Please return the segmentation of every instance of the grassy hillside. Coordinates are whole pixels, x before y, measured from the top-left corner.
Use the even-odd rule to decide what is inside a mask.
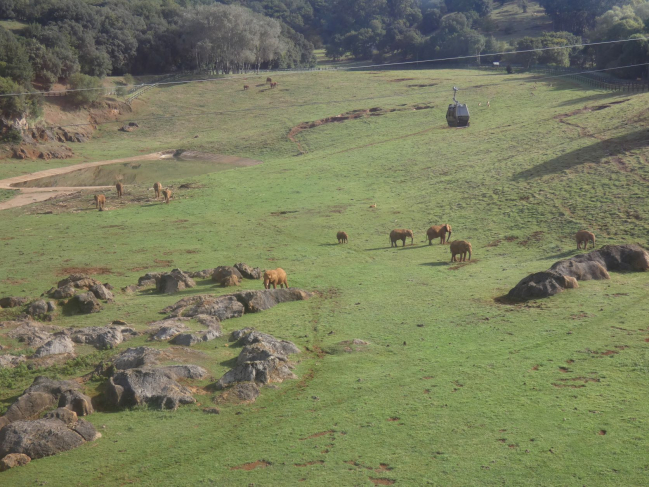
[[[118,205],[110,192],[106,213],[82,208],[80,198],[54,214],[37,214],[49,205],[2,211],[0,295],[39,295],[72,269],[90,268],[116,287],[132,284],[145,272],[178,267],[189,271],[243,262],[263,268],[280,266],[287,271],[290,285],[320,293],[309,301],[278,305],[269,311],[223,322],[225,333],[248,326],[294,342],[303,350],[295,371],[300,379],[264,389],[255,405],[222,407],[219,416],[202,413],[215,394],[207,379],[195,393],[200,404],[169,412],[140,409],[116,413],[98,412],[88,418],[104,435],[95,443],[0,474],[1,484],[96,485],[311,485],[643,485],[646,475],[649,332],[645,318],[649,284],[647,274],[612,274],[611,281],[592,281],[549,299],[515,307],[493,301],[527,275],[577,253],[572,235],[581,228],[592,229],[601,244],[648,241],[646,137],[649,95],[625,96],[589,91],[568,81],[532,82],[531,78],[473,71],[324,72],[276,77],[278,90],[258,86],[266,77],[240,80],[151,89],[137,104],[138,132],[117,132],[118,125],[102,125],[90,143],[73,145],[78,157],[71,160],[0,163],[0,177],[83,161],[104,160],[179,148],[262,159],[263,165],[164,181],[177,188],[181,182],[197,182],[202,188],[182,191],[170,205],[155,204],[146,197],[147,185],[126,188],[144,200]],[[99,325],[121,318],[141,330],[161,316],[158,312],[181,296],[121,295],[99,315],[56,318],[54,324],[69,326]],[[0,408],[4,409],[39,374],[79,377],[112,352],[102,352],[49,371],[0,370]],[[173,347],[178,359],[205,366],[218,380],[239,352],[223,338],[183,351]],[[472,263],[451,265],[448,246],[422,243],[429,224],[451,223],[454,238],[473,242]],[[460,99],[469,103],[473,119],[469,129],[449,129],[444,117],[454,84],[462,88]],[[297,125],[372,107],[378,114],[291,132]],[[391,250],[388,239],[391,228],[413,228],[416,245]],[[349,353],[340,342],[356,338],[371,343]],[[185,294],[227,291],[204,284]],[[349,245],[336,245],[337,230],[349,233]],[[97,394],[102,384],[88,381],[87,393]],[[119,347],[146,344],[143,336]],[[243,287],[259,289],[262,282],[245,281]],[[17,347],[0,332],[0,343]]]
[[[497,30],[490,33],[483,33],[486,35],[493,35],[497,40],[504,41],[508,41],[528,36],[531,37],[538,37],[544,32],[551,32],[553,28],[552,20],[546,15],[544,9],[535,1],[529,1],[527,12],[523,12],[515,0],[506,2],[501,7],[499,3],[494,4],[494,9],[491,16],[497,26]]]

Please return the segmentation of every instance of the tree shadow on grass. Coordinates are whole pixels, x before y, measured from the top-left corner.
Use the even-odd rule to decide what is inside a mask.
[[[614,102],[618,104],[629,100],[628,94],[625,99],[619,100],[610,100],[616,98],[623,98],[623,96],[618,93],[614,92],[608,92],[603,94],[598,94],[587,96],[566,100],[555,106],[560,107],[568,107],[576,105],[580,105],[584,104],[601,102],[608,103]]]
[[[528,180],[559,173],[572,169],[586,163],[595,163],[600,162],[605,158],[617,156],[628,151],[643,147],[649,146],[649,139],[647,130],[639,130],[632,133],[597,142],[589,146],[572,151],[547,161],[532,168],[519,172],[513,176],[514,181],[523,180]]]
[[[336,246],[341,245],[343,244],[333,243],[325,243],[323,244],[319,244],[319,246]]]
[[[449,262],[431,262],[427,263],[423,263],[419,264],[421,266],[441,267],[448,266],[452,263]]]

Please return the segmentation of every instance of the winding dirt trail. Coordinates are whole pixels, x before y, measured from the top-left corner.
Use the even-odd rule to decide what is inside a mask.
[[[82,169],[106,165],[147,160],[159,160],[172,157],[174,151],[162,151],[149,154],[118,159],[79,164],[75,165],[51,169],[5,179],[0,181],[0,189],[19,190],[19,194],[13,198],[0,203],[0,211],[3,210],[25,206],[36,202],[41,202],[60,195],[70,194],[83,190],[99,190],[113,188],[113,186],[68,187],[34,188],[16,188],[14,185],[46,177],[65,174]]]

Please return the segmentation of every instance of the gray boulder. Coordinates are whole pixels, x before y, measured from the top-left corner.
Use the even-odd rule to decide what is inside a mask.
[[[71,274],[71,275],[57,283],[58,288],[64,287],[69,285],[73,285],[74,287],[79,288],[86,286],[90,287],[98,282],[93,279],[89,276],[85,274]]]
[[[223,285],[223,283],[230,282],[234,281],[236,286],[243,278],[241,274],[237,268],[228,266],[220,266],[215,268],[212,275],[212,280],[217,283]]]
[[[13,308],[27,304],[29,301],[29,299],[24,297],[6,297],[0,299],[0,308]]]
[[[244,336],[254,331],[255,331],[255,329],[251,327],[247,327],[242,329],[233,331],[230,336],[229,341],[236,341],[243,337]]]
[[[244,306],[246,312],[252,313],[266,310],[271,308],[280,303],[305,300],[310,298],[312,294],[298,289],[293,288],[291,289],[276,289],[260,290],[244,291],[236,294],[235,296]]]
[[[55,329],[51,327],[35,321],[26,321],[20,323],[15,329],[8,333],[9,337],[16,339],[20,342],[25,343],[28,347],[37,348],[54,337],[50,331]]]
[[[604,267],[610,272],[621,272],[644,271],[649,270],[649,253],[639,245],[630,244],[632,245],[608,245],[590,253],[572,257],[576,260],[594,260],[603,263]]]
[[[114,301],[114,296],[112,292],[106,288],[103,284],[98,283],[92,286],[90,290],[95,296],[98,299],[110,302]]]
[[[596,261],[570,259],[555,263],[550,269],[550,270],[566,276],[573,277],[578,280],[597,280],[610,279],[609,274],[604,266],[600,263]]]
[[[228,319],[242,316],[244,312],[244,307],[234,296],[230,295],[216,297],[211,295],[198,295],[182,299],[175,304],[164,309],[163,312],[168,313],[173,317],[177,317],[181,316],[188,317],[194,317],[200,315],[206,315],[214,317],[221,321]]]
[[[137,336],[137,332],[132,328],[118,325],[109,325],[101,327],[91,327],[79,329],[72,332],[72,340],[77,343],[89,344],[99,349],[112,349],[123,342],[133,337]]]
[[[157,280],[161,277],[163,273],[156,272],[154,273],[148,273],[138,279],[138,286],[142,288],[148,287],[152,287],[156,286]]]
[[[300,353],[299,348],[293,343],[289,341],[277,339],[271,335],[252,330],[250,333],[244,334],[239,338],[239,343],[244,345],[263,344],[275,355],[283,357],[293,354]]]
[[[71,390],[78,390],[80,387],[79,383],[72,381],[51,379],[51,378],[43,376],[38,376],[28,388],[24,392],[24,394],[35,392],[43,392],[58,397],[66,391]]]
[[[55,299],[65,299],[70,298],[76,294],[76,288],[72,284],[68,284],[58,288],[50,295]]]
[[[269,360],[254,362],[247,362],[232,369],[222,376],[216,384],[216,388],[220,390],[232,384],[239,382],[255,382],[265,384],[273,382],[281,382],[288,379],[293,379],[297,378],[291,371],[286,360],[278,357],[273,356]]]
[[[56,303],[53,301],[48,301],[47,304],[48,308],[48,312],[52,312],[56,310]]]
[[[109,379],[107,390],[107,397],[110,403],[117,407],[131,407],[145,404],[163,409],[175,410],[181,404],[189,404],[195,402],[190,390],[176,382],[177,375],[164,369],[135,368],[119,372]]]
[[[231,386],[218,396],[214,398],[214,402],[217,404],[233,403],[238,404],[255,402],[260,393],[259,386],[254,382],[243,382],[241,383],[237,383]]]
[[[222,336],[222,330],[220,324],[211,325],[208,330],[195,333],[180,334],[173,338],[169,343],[182,346],[191,346],[198,343],[210,341]]]
[[[74,344],[68,336],[56,336],[38,348],[33,357],[38,358],[50,355],[54,355],[74,353]]]
[[[189,276],[194,279],[206,279],[210,278],[213,274],[215,269],[211,268],[212,269],[207,269],[200,271],[193,272],[189,273]]]
[[[238,263],[233,266],[240,272],[240,273],[244,278],[257,280],[262,277],[262,271],[258,268],[253,268],[244,263]]]
[[[158,360],[162,354],[160,350],[148,347],[139,347],[135,348],[129,348],[114,358],[113,363],[114,367],[118,370],[124,370],[158,364]]]
[[[0,369],[7,368],[14,368],[20,364],[26,361],[26,355],[14,356],[9,354],[0,356]]]
[[[173,375],[175,378],[194,379],[202,379],[208,376],[208,372],[203,368],[199,366],[195,365],[172,365],[170,366],[159,367],[156,369],[161,370]]]
[[[27,464],[31,461],[31,458],[24,454],[17,453],[13,454],[9,454],[4,457],[0,460],[0,472],[8,470],[15,467],[23,466]]]
[[[95,296],[91,291],[86,293],[78,294],[73,297],[70,301],[72,308],[82,314],[89,314],[99,312],[102,308],[99,302]]]
[[[59,398],[58,405],[59,408],[64,408],[75,412],[77,416],[86,416],[93,413],[94,411],[90,397],[76,390],[67,390],[62,393]]]
[[[48,306],[46,300],[38,300],[29,304],[26,309],[26,313],[31,316],[36,317],[36,316],[45,315],[48,311]]]
[[[178,269],[174,269],[169,273],[162,274],[156,281],[156,289],[158,293],[173,294],[188,288],[192,288],[196,286],[194,280],[185,273]]]
[[[7,410],[7,412],[0,419],[0,429],[14,421],[34,419],[38,418],[40,414],[49,409],[56,404],[56,397],[46,392],[28,392],[19,397]]]
[[[190,318],[173,318],[169,319],[163,320],[150,324],[151,332],[150,339],[154,341],[166,341],[180,334],[187,330],[187,327],[183,321],[188,321]]]
[[[75,423],[68,424],[60,419],[52,418],[32,421],[16,421],[6,426],[0,430],[0,457],[16,453],[24,454],[34,460],[79,447],[87,441],[92,441],[100,436],[91,424],[80,419]],[[76,429],[85,432],[83,437]]]
[[[573,287],[567,277],[554,271],[543,271],[528,276],[520,281],[514,288],[510,290],[507,296],[510,300],[517,301],[523,301],[548,297],[563,291],[568,287]]]

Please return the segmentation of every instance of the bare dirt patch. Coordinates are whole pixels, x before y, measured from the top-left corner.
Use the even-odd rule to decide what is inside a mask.
[[[396,480],[383,478],[374,478],[370,476],[369,479],[374,485],[392,485],[396,483]]]
[[[510,243],[515,241],[518,240],[518,237],[512,236],[509,236],[505,237],[505,240]]]
[[[272,464],[271,463],[261,460],[262,461],[257,461],[240,465],[239,466],[231,467],[231,470],[244,470],[248,471],[253,470],[259,468],[264,468],[268,467]]]
[[[400,420],[400,418],[398,417],[391,417],[386,420],[390,422],[395,422]]]
[[[455,271],[463,268],[470,265],[478,263],[480,261],[477,259],[473,259],[473,260],[465,262],[463,262],[457,265],[448,268],[448,270],[452,270]]]
[[[397,82],[412,81],[416,79],[414,78],[399,78],[397,79],[387,80],[387,82]]]
[[[486,247],[498,247],[502,241],[503,240],[498,239],[496,240],[495,240],[486,245]]]
[[[541,231],[535,231],[529,236],[523,240],[518,243],[519,245],[523,246],[527,246],[531,244],[532,243],[536,243],[540,242],[545,232]]]

